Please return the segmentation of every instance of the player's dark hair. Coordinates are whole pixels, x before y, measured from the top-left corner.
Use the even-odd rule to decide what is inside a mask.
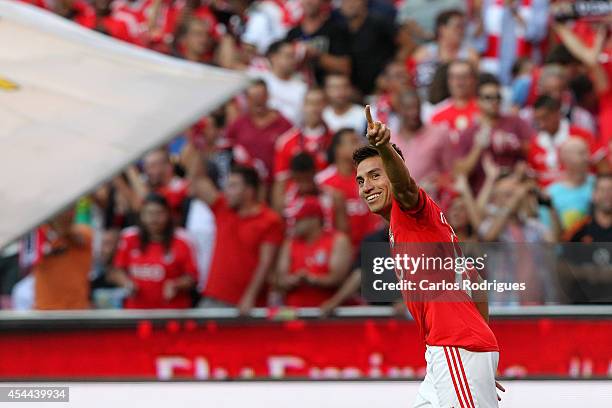
[[[377,149],[370,145],[366,145],[359,148],[354,151],[353,156],[353,162],[356,167],[363,161],[369,158],[374,157],[380,156],[380,155]],[[403,161],[404,159],[403,154],[397,145],[391,142],[391,145],[395,151],[399,154]]]
[[[561,103],[559,100],[548,95],[540,95],[536,100],[534,104],[534,109],[539,109],[544,108],[550,111],[559,111],[561,107]]]
[[[290,164],[290,168],[291,172],[302,173],[309,172],[313,172],[316,170],[315,161],[312,155],[308,153],[304,152],[300,152],[292,157]]]
[[[463,17],[464,13],[458,9],[450,9],[440,12],[436,17],[434,31],[436,40],[439,38],[439,29],[443,26],[447,25],[453,17]]]
[[[163,237],[162,240],[162,244],[167,254],[170,250],[174,233],[174,227],[171,215],[171,209],[169,204],[165,197],[157,193],[149,193],[145,198],[142,207],[143,208],[148,204],[156,204],[162,206],[168,214],[168,220],[162,232]],[[139,221],[139,232],[140,250],[144,253],[151,241],[151,236],[149,232],[145,227],[141,219]]]
[[[272,43],[268,48],[266,52],[266,57],[270,57],[280,51],[281,48],[285,45],[290,45],[291,47],[291,43],[290,41],[285,39],[281,39]]]
[[[327,150],[327,159],[328,163],[332,164],[332,163],[336,164],[336,151],[338,147],[341,143],[344,135],[352,133],[356,133],[354,129],[345,127],[338,130],[333,136],[329,146]]]
[[[481,88],[487,85],[494,85],[501,88],[501,84],[497,77],[493,74],[489,73],[482,73],[479,77],[477,88],[477,89],[479,93]]]
[[[235,174],[239,175],[247,186],[252,188],[256,191],[258,191],[260,183],[259,175],[256,170],[252,167],[241,165],[236,164],[231,167],[230,174]]]

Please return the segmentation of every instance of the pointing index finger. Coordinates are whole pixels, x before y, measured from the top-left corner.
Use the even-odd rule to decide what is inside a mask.
[[[372,127],[374,123],[373,122],[373,121],[370,109],[370,105],[366,105],[365,108],[365,114],[368,125],[368,127]]]

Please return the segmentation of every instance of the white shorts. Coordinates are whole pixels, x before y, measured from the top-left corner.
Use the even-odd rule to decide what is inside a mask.
[[[427,366],[426,375],[419,389],[413,408],[497,408],[498,404],[495,378],[499,357],[499,352],[472,352],[461,348],[446,346],[428,346],[425,355]]]

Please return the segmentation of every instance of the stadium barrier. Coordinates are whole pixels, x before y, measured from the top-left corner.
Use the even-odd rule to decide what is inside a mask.
[[[410,319],[396,316],[389,307],[340,308],[336,317],[320,320],[318,309],[302,309],[295,311],[255,309],[251,318],[238,318],[234,309],[167,311],[148,311],[0,312],[0,362],[0,379],[5,380],[165,380],[308,379],[312,380],[353,379],[385,380],[422,378],[425,370],[424,349],[415,325]],[[498,339],[501,352],[498,375],[503,378],[534,379],[595,379],[612,378],[612,306],[534,306],[496,308],[492,310],[491,326]]]

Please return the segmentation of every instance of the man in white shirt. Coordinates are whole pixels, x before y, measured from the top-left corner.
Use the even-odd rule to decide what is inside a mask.
[[[350,128],[355,130],[359,135],[365,135],[365,120],[363,114],[363,108],[359,105],[351,103],[351,83],[347,76],[340,74],[328,74],[325,79],[325,92],[327,96],[329,104],[325,109],[323,113],[323,119],[331,131],[334,132],[344,128]]]
[[[307,89],[307,85],[303,80],[296,78],[296,60],[294,48],[291,43],[285,40],[280,40],[271,44],[267,52],[267,57],[270,64],[270,70],[263,72],[252,72],[251,75],[262,79],[266,82],[269,94],[269,106],[279,111],[290,121],[298,127],[302,121],[302,106]]]

